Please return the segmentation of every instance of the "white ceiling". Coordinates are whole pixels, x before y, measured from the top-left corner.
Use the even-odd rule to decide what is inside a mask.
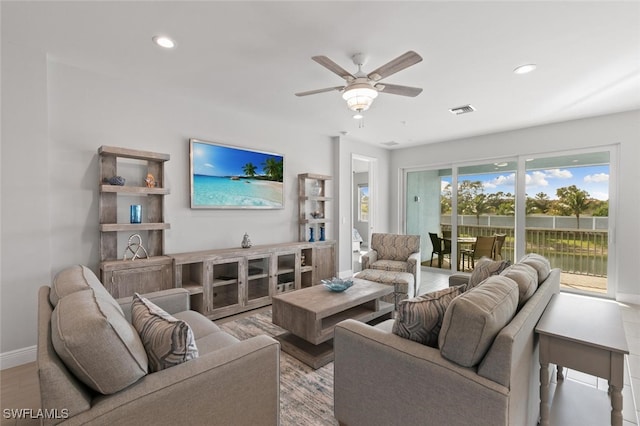
[[[294,1],[282,2],[94,2],[2,2],[2,39],[48,52],[50,59],[187,96],[200,97],[250,114],[297,125],[306,130],[333,137],[347,131],[349,138],[378,145],[395,140],[402,147],[640,108],[640,1],[562,2],[543,1],[527,2],[382,2]],[[425,89],[416,99],[381,93],[365,116],[365,128],[359,128],[338,91],[303,97],[294,96],[295,92],[342,85],[343,80],[310,59],[315,55],[326,55],[347,70],[355,72],[350,56],[360,51],[369,56],[363,71],[368,72],[409,50],[417,51],[425,60],[382,81]],[[168,52],[152,44],[151,37],[157,34],[171,35],[179,45]],[[514,75],[511,70],[524,63],[536,63],[539,69],[528,75]],[[454,117],[447,109],[471,103],[478,111]]]

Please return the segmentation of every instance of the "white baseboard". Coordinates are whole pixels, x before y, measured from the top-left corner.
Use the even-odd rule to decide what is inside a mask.
[[[633,304],[640,305],[640,295],[638,294],[621,293],[617,293],[616,296],[616,301],[624,303],[628,303]]]
[[[37,347],[38,346],[34,346],[23,348],[16,350],[11,351],[0,354],[0,370],[2,370],[14,367],[36,361]]]

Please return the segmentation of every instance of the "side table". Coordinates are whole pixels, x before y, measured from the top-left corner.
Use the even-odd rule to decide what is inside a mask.
[[[549,363],[557,364],[557,380],[563,380],[562,367],[566,367],[608,380],[611,403],[611,425],[622,426],[622,394],[624,371],[624,355],[629,353],[619,308],[616,302],[597,298],[561,293],[553,296],[535,329],[540,338],[539,354],[540,364],[540,426],[548,426],[550,409],[549,392]]]

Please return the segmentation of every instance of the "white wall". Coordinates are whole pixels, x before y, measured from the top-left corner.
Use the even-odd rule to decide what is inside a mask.
[[[636,266],[640,236],[639,208],[640,204],[640,192],[637,188],[640,177],[640,110],[586,119],[577,120],[452,141],[393,151],[391,155],[391,166],[390,171],[392,192],[401,194],[398,173],[402,168],[435,165],[440,166],[448,164],[519,155],[554,152],[592,147],[619,145],[617,227],[613,233],[613,242],[617,255],[617,264],[613,276],[617,277],[617,296],[619,300],[631,299],[640,302],[640,285]],[[401,220],[397,209],[392,209],[390,218],[393,231],[400,229]],[[395,197],[392,203],[401,202],[401,198]]]
[[[311,134],[286,122],[275,122],[219,107],[197,99],[181,97],[156,87],[146,87],[113,78],[87,72],[64,64],[46,60],[46,55],[2,43],[2,266],[0,287],[2,299],[0,353],[4,355],[36,344],[36,291],[42,285],[47,285],[58,271],[72,264],[85,264],[98,273],[99,253],[98,208],[98,147],[106,145],[169,153],[171,157],[165,168],[166,182],[172,193],[166,197],[165,216],[172,228],[166,232],[166,253],[239,246],[246,231],[255,245],[294,241],[298,239],[297,212],[297,174],[306,172],[333,175],[333,145],[329,137]],[[285,208],[278,210],[191,210],[189,196],[189,137],[285,154]]]
[[[2,39],[2,78],[1,185],[2,203],[1,241],[2,251],[0,273],[1,278],[0,307],[1,352],[17,351],[14,355],[19,356],[19,349],[35,344],[36,316],[35,306],[38,287],[50,283],[51,253],[59,248],[52,242],[50,208],[52,184],[49,163],[51,148],[48,140],[46,57],[43,52],[20,48]],[[55,176],[64,176],[64,171],[56,171]]]

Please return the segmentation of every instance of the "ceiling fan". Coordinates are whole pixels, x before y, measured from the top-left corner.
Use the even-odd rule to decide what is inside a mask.
[[[378,82],[423,60],[417,52],[409,51],[367,74],[362,71],[366,56],[360,53],[353,55],[352,60],[359,70],[354,74],[350,73],[334,62],[326,56],[313,56],[312,59],[329,70],[335,73],[346,81],[346,85],[295,93],[296,96],[304,96],[337,90],[343,93],[342,97],[346,100],[349,108],[360,113],[368,109],[379,92],[412,97],[419,95],[423,90],[419,88]]]

